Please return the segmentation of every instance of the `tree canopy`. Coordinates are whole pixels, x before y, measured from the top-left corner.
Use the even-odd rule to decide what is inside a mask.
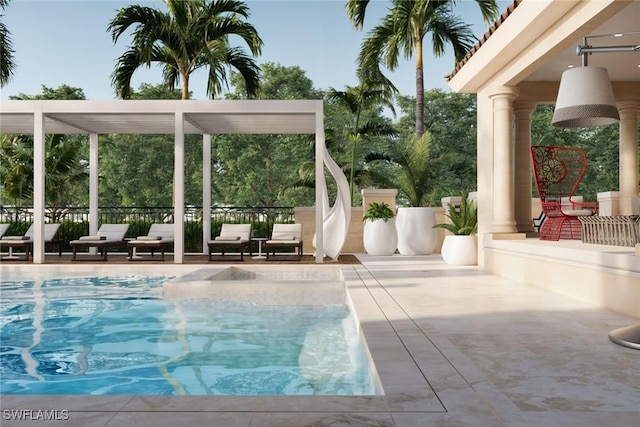
[[[108,26],[115,44],[129,27],[134,26],[132,46],[119,58],[112,76],[112,82],[118,96],[125,99],[131,96],[131,80],[134,73],[141,66],[150,67],[151,63],[157,63],[163,67],[163,83],[167,89],[175,89],[179,80],[182,90],[181,99],[189,99],[189,78],[192,73],[202,68],[208,69],[207,94],[214,99],[227,84],[228,69],[237,70],[245,81],[247,94],[254,95],[259,87],[260,70],[254,59],[241,48],[230,44],[230,40],[242,39],[253,56],[260,55],[263,43],[256,30],[248,21],[249,9],[244,2],[233,0],[164,0],[167,12],[138,5],[132,5],[119,10]]]

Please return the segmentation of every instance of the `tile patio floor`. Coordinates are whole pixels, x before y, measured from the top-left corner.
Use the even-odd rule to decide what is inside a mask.
[[[634,427],[640,425],[640,351],[618,346],[609,341],[607,335],[610,330],[631,324],[638,320],[542,290],[486,274],[473,267],[451,267],[444,264],[439,255],[378,257],[358,255],[363,265],[341,265],[384,390],[385,396],[324,397],[134,396],[1,396],[2,426],[173,426],[269,427],[308,426],[488,427],[493,426],[540,427],[587,427],[591,426]],[[69,409],[69,419],[56,422],[7,420],[4,409]],[[1,265],[0,274],[10,271],[13,267]],[[98,269],[119,267],[102,264]]]

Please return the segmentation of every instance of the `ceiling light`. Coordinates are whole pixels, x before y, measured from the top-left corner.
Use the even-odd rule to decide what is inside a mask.
[[[583,38],[583,45],[578,46],[576,50],[577,54],[582,56],[582,67],[571,68],[563,72],[561,79],[552,122],[553,126],[574,128],[581,127],[593,127],[614,124],[620,120],[607,70],[605,67],[588,67],[588,55],[597,52],[616,52],[625,51],[636,52],[640,49],[639,45],[623,46],[603,46],[595,47],[588,45],[587,38]],[[628,34],[638,34],[634,33],[620,33],[612,36],[620,36]],[[595,37],[605,37],[603,36],[591,36]]]

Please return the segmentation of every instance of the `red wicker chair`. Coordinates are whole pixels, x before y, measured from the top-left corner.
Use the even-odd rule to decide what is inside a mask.
[[[595,215],[598,211],[598,204],[594,202],[577,202],[572,199],[584,175],[587,165],[586,155],[582,149],[573,147],[537,146],[532,146],[530,150],[535,180],[545,218],[540,227],[540,240],[581,239],[582,235],[582,228],[579,217]]]

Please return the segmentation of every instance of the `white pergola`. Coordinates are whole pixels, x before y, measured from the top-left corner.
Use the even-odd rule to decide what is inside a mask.
[[[97,233],[98,211],[98,140],[100,134],[173,134],[175,138],[174,149],[174,186],[173,190],[175,229],[174,263],[183,264],[184,250],[184,134],[203,134],[203,239],[210,237],[211,197],[211,134],[315,134],[316,190],[316,248],[323,248],[323,196],[325,143],[323,105],[322,100],[189,100],[185,101],[163,100],[120,100],[102,101],[80,100],[13,100],[0,102],[0,134],[32,134],[34,141],[34,192],[33,197],[34,219],[33,263],[39,264],[44,263],[45,158],[44,143],[46,134],[89,134],[90,146],[90,230],[90,234]],[[315,263],[323,263],[323,251],[317,250]]]

